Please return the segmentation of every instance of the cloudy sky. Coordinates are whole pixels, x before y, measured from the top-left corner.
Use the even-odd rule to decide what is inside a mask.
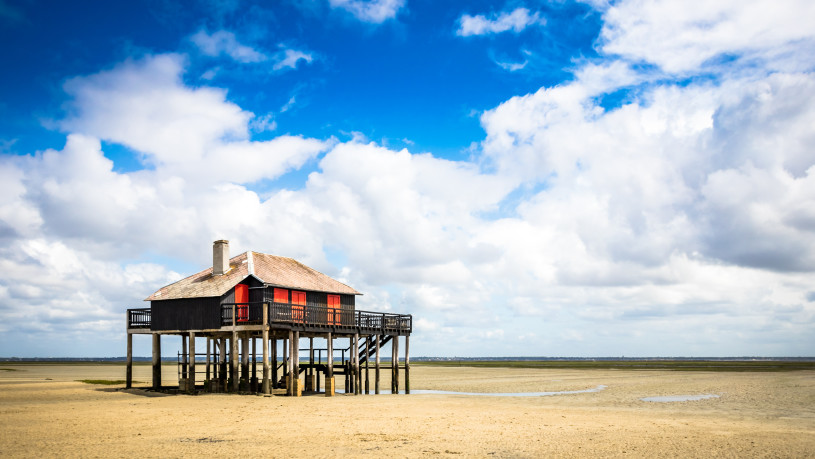
[[[317,0],[258,2],[235,0],[177,3],[152,0],[125,2],[0,0],[0,319],[0,356],[120,356],[125,353],[124,313],[161,286],[210,266],[212,240],[229,239],[233,255],[250,250],[293,257],[362,291],[357,309],[414,314],[413,356],[813,356],[815,332],[815,2],[808,0],[547,1]],[[149,355],[149,339],[136,339],[135,355]],[[175,340],[165,339],[164,354],[175,354]]]

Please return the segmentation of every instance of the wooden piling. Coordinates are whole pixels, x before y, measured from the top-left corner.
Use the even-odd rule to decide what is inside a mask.
[[[249,370],[249,336],[245,331],[241,339],[241,373],[240,377],[242,381],[242,390],[249,390],[250,379]]]
[[[359,335],[355,333],[353,339],[353,355],[352,359],[353,363],[354,393],[354,395],[358,395],[361,393],[360,388],[361,384],[360,383],[359,355]]]
[[[308,379],[307,390],[311,392],[316,390],[315,372],[314,365],[314,348],[313,344],[314,338],[309,336],[309,368],[308,373],[309,377]]]
[[[277,338],[270,339],[271,354],[272,353],[271,361],[272,365],[271,371],[272,373],[271,380],[271,388],[277,388],[279,379],[278,378],[278,366],[277,343]]]
[[[219,355],[220,362],[219,375],[219,390],[225,391],[228,377],[227,362],[227,338],[225,337],[220,338]]]
[[[398,335],[393,335],[392,344],[392,394],[398,394],[399,390],[399,368],[398,363],[399,359],[398,355],[398,343],[399,339]]]
[[[333,363],[334,359],[333,354],[333,340],[332,333],[328,331],[327,336],[327,371],[325,385],[325,395],[329,397],[334,395],[334,384]]]
[[[160,334],[156,333],[152,333],[152,387],[157,390],[161,388],[161,349]]]
[[[292,357],[294,346],[293,344],[294,340],[294,331],[290,329],[289,333],[288,344],[288,349],[286,369],[287,369],[286,384],[286,392],[288,396],[293,395],[293,386],[292,369],[293,361]]]
[[[126,388],[132,388],[132,345],[133,335],[128,332],[127,335],[126,373]]]
[[[238,359],[238,334],[236,326],[236,305],[232,304],[232,331],[231,354],[230,356],[231,362],[230,368],[231,372],[230,376],[232,381],[231,388],[232,391],[237,392],[239,388]]]
[[[186,387],[186,391],[191,392],[195,391],[196,374],[195,357],[195,332],[190,331],[189,334],[189,370]]]
[[[250,364],[252,365],[252,369],[249,374],[250,374],[249,381],[249,387],[252,392],[258,392],[258,377],[257,354],[257,341],[253,335],[249,339],[252,344],[252,353],[250,359]]]
[[[179,384],[187,380],[187,353],[188,352],[187,345],[187,336],[183,334],[181,336],[182,340],[181,361],[181,371]]]
[[[211,360],[210,358],[211,354],[211,349],[212,339],[208,336],[204,339],[206,339],[206,347],[205,370],[205,381],[211,381],[211,368],[210,370]],[[209,388],[205,388],[205,390],[207,389]]]
[[[375,360],[375,394],[380,394],[380,347],[381,335],[375,335],[375,351],[376,355]]]
[[[290,334],[289,339],[283,338],[282,343],[283,378],[287,388],[289,385],[289,365],[290,365],[288,349],[288,344],[291,337],[291,331]]]
[[[365,394],[370,394],[369,371],[369,364],[371,336],[370,335],[365,338],[365,352],[364,350],[365,358]]]
[[[268,315],[268,305],[264,303],[262,316],[263,318],[262,340],[263,358],[262,394],[271,394],[270,373],[269,350],[269,338]]]
[[[410,367],[409,362],[409,335],[405,335],[405,373],[404,377],[405,381],[405,394],[410,394],[410,386],[409,371]]]
[[[219,340],[214,337],[210,339],[212,346],[212,381],[218,380],[219,369],[216,363],[219,360],[215,357],[219,350]]]
[[[302,392],[302,382],[299,375],[300,374],[299,357],[299,338],[300,336],[299,331],[294,331],[294,340],[291,346],[292,350],[293,368],[293,379],[292,377],[293,385],[293,396],[300,396]]]

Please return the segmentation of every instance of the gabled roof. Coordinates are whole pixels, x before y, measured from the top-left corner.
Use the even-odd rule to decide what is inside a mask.
[[[211,267],[160,289],[144,300],[147,301],[203,297],[218,297],[226,293],[233,287],[251,275],[267,285],[286,288],[331,293],[361,295],[361,293],[350,287],[291,258],[259,253],[249,251],[231,258],[229,262],[230,268],[223,276],[213,276]]]

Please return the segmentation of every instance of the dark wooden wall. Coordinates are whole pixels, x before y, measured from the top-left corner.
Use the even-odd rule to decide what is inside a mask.
[[[151,301],[152,318],[151,325],[151,330],[157,331],[170,330],[195,330],[221,328],[220,309],[221,298],[216,297],[206,297],[204,298],[178,299]]]

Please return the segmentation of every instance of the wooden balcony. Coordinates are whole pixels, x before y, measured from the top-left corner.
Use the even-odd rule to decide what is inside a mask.
[[[269,325],[273,328],[295,329],[304,331],[372,334],[409,335],[412,331],[412,315],[364,311],[348,310],[314,306],[298,305],[286,303],[225,303],[220,306],[221,328],[227,329],[233,326],[258,326],[263,324],[263,307],[268,309]],[[151,308],[127,309],[128,329],[151,329]]]

